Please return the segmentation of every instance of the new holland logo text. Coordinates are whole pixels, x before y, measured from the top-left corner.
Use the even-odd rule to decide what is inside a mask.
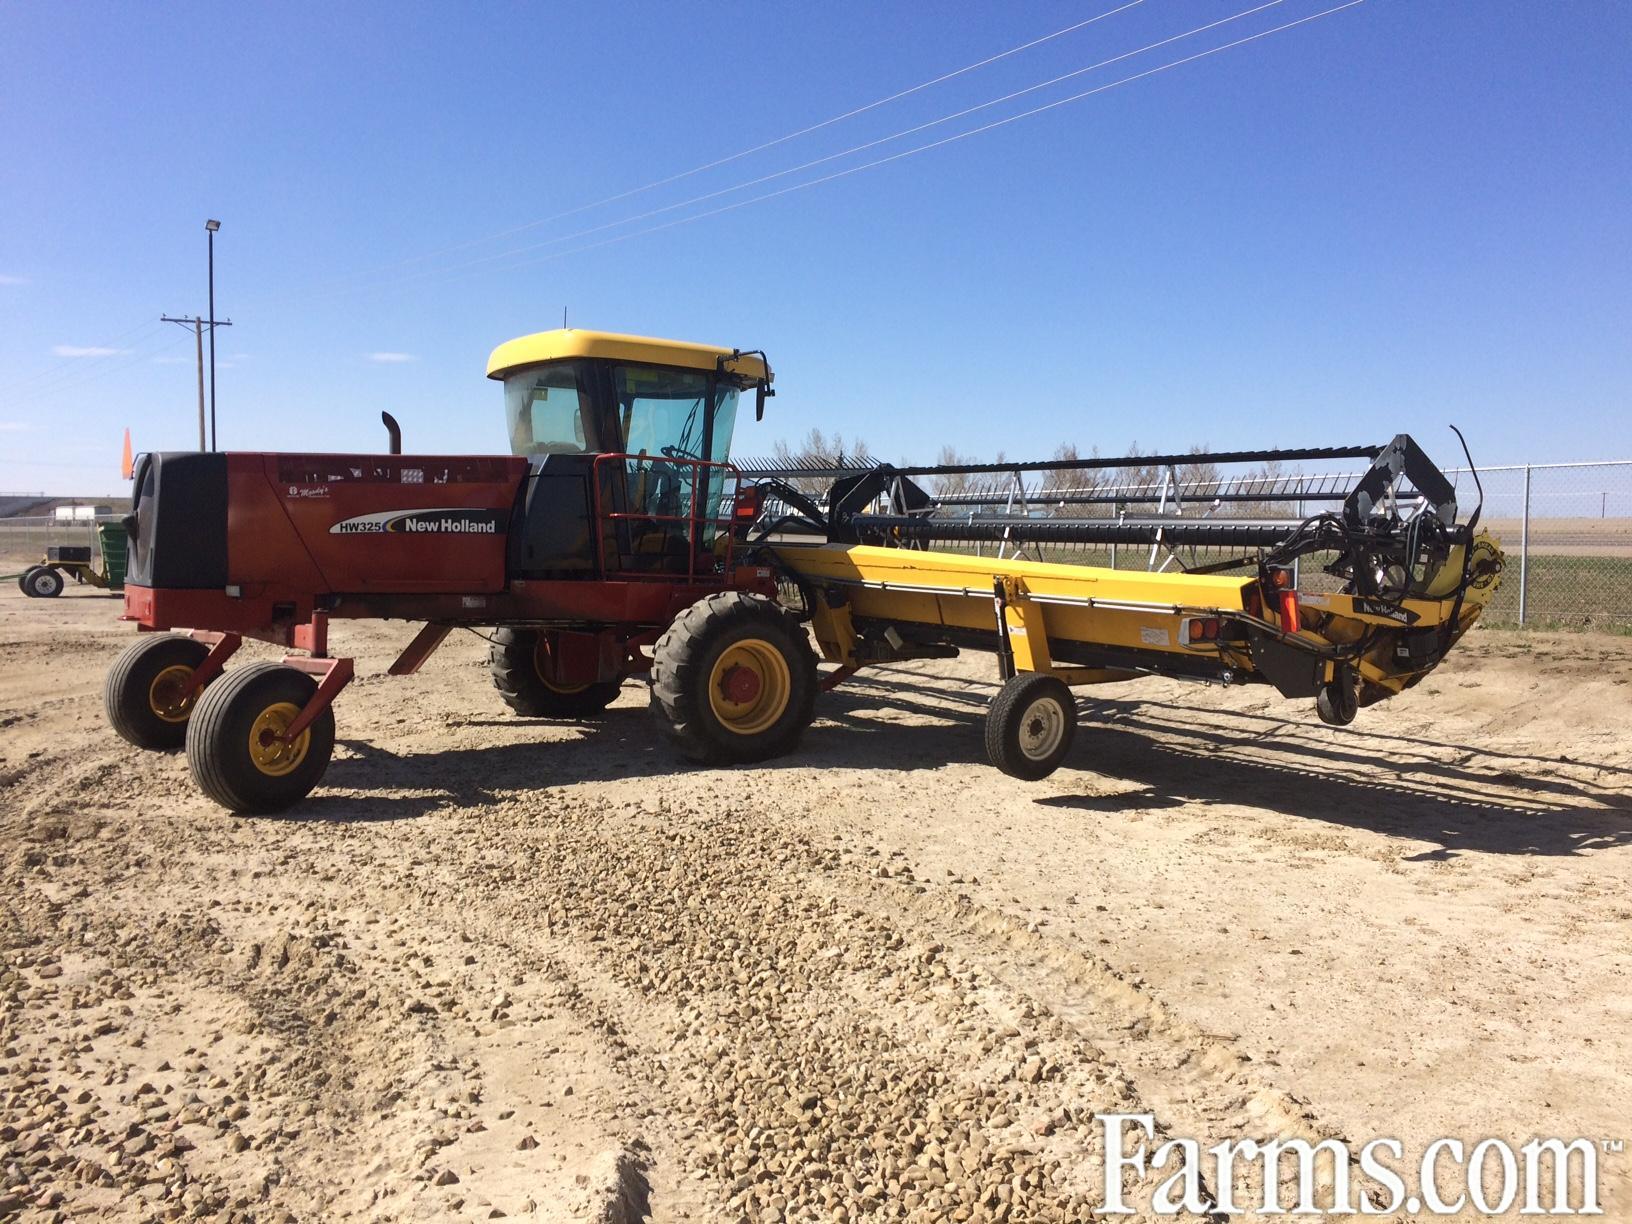
[[[1399,607],[1380,600],[1375,600],[1357,597],[1354,601],[1354,608],[1358,612],[1375,616],[1385,617],[1403,624],[1410,624],[1419,619],[1417,614],[1411,610]]]
[[[415,535],[453,534],[457,535],[498,534],[502,529],[504,518],[502,512],[486,509],[433,508],[414,510],[395,510],[353,517],[337,522],[329,529],[331,534],[376,534],[385,533]]]

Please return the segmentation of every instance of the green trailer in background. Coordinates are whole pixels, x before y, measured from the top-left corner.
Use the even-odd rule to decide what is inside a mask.
[[[95,529],[96,548],[86,545],[51,545],[41,563],[30,567],[18,576],[19,588],[28,596],[38,598],[55,597],[62,592],[70,575],[76,582],[115,592],[123,591],[127,569],[128,535],[123,522],[97,522]],[[93,558],[93,552],[100,553],[100,569]]]

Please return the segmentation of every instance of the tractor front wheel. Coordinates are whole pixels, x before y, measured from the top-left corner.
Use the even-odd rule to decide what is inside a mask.
[[[185,742],[187,725],[198,697],[193,688],[193,674],[210,652],[206,644],[179,634],[143,635],[122,652],[109,671],[104,686],[105,713],[110,724],[121,737],[137,747],[158,751],[181,749]]]
[[[285,810],[306,796],[321,780],[332,754],[335,730],[332,708],[325,707],[312,723],[291,740],[284,733],[318,688],[312,677],[293,668],[273,663],[254,663],[236,670],[205,690],[186,731],[188,765],[197,784],[213,800],[232,811],[261,814]]]
[[[50,566],[42,565],[34,567],[25,573],[22,582],[24,593],[34,598],[52,598],[60,594],[64,588],[65,582],[61,572]]]
[[[622,686],[616,681],[566,686],[553,680],[556,670],[548,633],[536,630],[501,628],[495,632],[489,654],[489,667],[492,680],[502,699],[514,712],[529,717],[567,719],[584,719],[599,716],[616,698]]]
[[[791,752],[813,717],[817,680],[816,659],[804,630],[793,616],[763,596],[742,592],[714,594],[683,611],[654,647],[650,704],[688,756],[703,762],[749,763]]]
[[[1056,677],[1042,673],[1021,673],[1007,680],[993,700],[986,723],[985,738],[989,759],[1002,773],[1025,780],[1040,780],[1056,770],[1069,752],[1076,728],[1076,705],[1069,688]]]

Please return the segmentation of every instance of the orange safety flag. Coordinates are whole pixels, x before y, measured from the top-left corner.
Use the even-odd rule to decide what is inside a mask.
[[[123,479],[130,480],[133,475],[133,457],[130,431],[128,426],[124,432],[121,466],[121,474]]]

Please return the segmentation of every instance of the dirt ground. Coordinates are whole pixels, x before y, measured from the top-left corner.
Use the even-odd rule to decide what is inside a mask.
[[[358,655],[360,678],[337,703],[340,742],[324,788],[284,818],[233,818],[197,796],[182,757],[135,752],[106,729],[99,696],[104,668],[131,637],[115,600],[82,591],[31,602],[0,590],[0,1217],[339,1219],[1086,1219],[1099,1200],[1100,1112],[1153,1113],[1163,1135],[1400,1138],[1414,1156],[1433,1138],[1628,1137],[1632,1055],[1632,639],[1478,632],[1431,681],[1337,732],[1266,691],[1151,682],[1087,690],[1071,765],[1040,784],[1007,780],[983,762],[980,716],[993,690],[989,660],[889,667],[826,695],[799,753],[762,769],[712,770],[684,766],[659,735],[636,683],[598,725],[511,718],[487,683],[483,641],[459,634],[413,679],[382,676],[412,626],[339,626],[334,649]],[[1626,1157],[1604,1156],[1608,1219],[1632,1219]]]

